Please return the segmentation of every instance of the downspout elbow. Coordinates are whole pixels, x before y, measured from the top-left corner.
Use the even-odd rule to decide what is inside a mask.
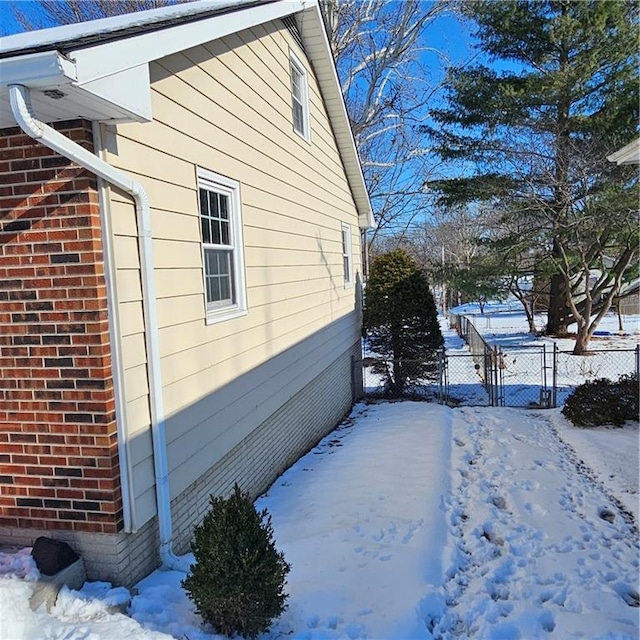
[[[44,128],[41,123],[32,116],[33,109],[31,105],[29,89],[21,85],[9,85],[10,102],[12,111],[19,127],[33,138],[40,141],[44,136]]]

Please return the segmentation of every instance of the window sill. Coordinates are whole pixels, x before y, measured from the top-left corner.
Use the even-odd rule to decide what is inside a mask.
[[[310,133],[306,135],[300,132],[296,129],[294,129],[294,133],[303,140],[309,145],[311,145],[311,138]]]
[[[208,311],[205,320],[205,324],[210,325],[244,316],[248,314],[248,310],[243,308],[235,307],[227,309],[223,309],[215,311]]]

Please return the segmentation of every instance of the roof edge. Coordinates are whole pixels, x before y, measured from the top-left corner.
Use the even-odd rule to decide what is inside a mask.
[[[640,164],[640,137],[639,137],[607,157],[610,162],[614,162],[619,165],[626,164]]]

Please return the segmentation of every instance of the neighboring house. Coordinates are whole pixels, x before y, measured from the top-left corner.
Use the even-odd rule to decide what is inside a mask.
[[[639,281],[637,279],[632,282],[628,283],[623,286],[621,291],[614,301],[614,303],[620,315],[636,315],[640,313],[640,304]],[[609,156],[607,158],[610,162],[614,162],[619,165],[626,164],[640,164],[640,138],[636,138],[631,142]]]
[[[606,158],[611,162],[614,162],[619,165],[626,164],[640,164],[640,138],[637,138]]]
[[[188,551],[192,530],[207,511],[209,494],[227,494],[235,482],[255,496],[341,420],[362,388],[354,360],[360,359],[360,233],[373,224],[370,205],[318,6],[316,0],[202,0],[194,3],[3,38],[0,54],[0,542],[29,545],[41,534],[68,541],[84,558],[89,578],[130,585],[162,562],[171,568],[185,565],[176,554]]]

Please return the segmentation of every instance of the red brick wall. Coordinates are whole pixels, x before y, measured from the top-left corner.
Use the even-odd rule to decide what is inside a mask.
[[[17,129],[0,130],[0,525],[51,530],[69,530],[114,533],[123,528],[111,362],[99,210],[95,176],[33,140]],[[92,151],[91,123],[75,121],[55,125],[66,135]]]

